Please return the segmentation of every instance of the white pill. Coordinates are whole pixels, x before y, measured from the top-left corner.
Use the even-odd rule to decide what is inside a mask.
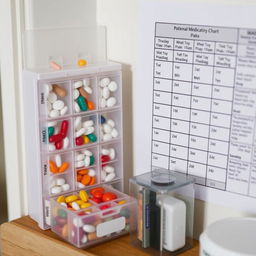
[[[56,156],[55,154],[55,162],[57,166],[58,167],[59,167],[63,164],[62,163],[61,155],[57,154]]]
[[[93,155],[91,151],[87,150],[84,150],[82,151],[84,155],[88,156],[92,156]]]
[[[56,181],[56,185],[61,186],[65,184],[65,179],[63,178],[57,178]]]
[[[67,208],[67,204],[65,202],[61,202],[60,205],[65,206],[63,207]]]
[[[79,113],[81,111],[79,106],[77,102],[74,102],[74,108],[76,113]]]
[[[76,117],[74,122],[74,126],[76,130],[80,129],[81,127],[81,125],[82,117],[78,116],[80,117]]]
[[[106,99],[102,98],[100,101],[100,104],[101,108],[105,108],[107,104],[107,103]]]
[[[70,185],[66,183],[67,184],[63,184],[61,187],[63,191],[68,191],[70,189]]]
[[[102,91],[102,97],[106,99],[108,99],[110,95],[110,91],[109,91],[108,87],[104,87]]]
[[[85,78],[84,80],[83,78],[83,85],[85,86],[89,86],[90,84],[90,79],[89,78]]]
[[[93,126],[89,127],[88,127],[85,133],[85,135],[87,135],[92,134],[95,130]]]
[[[71,205],[74,210],[79,210],[80,208],[80,207],[76,202],[72,202]]]
[[[83,226],[83,222],[81,218],[74,218],[73,220],[73,224],[74,226],[79,228]]]
[[[111,127],[115,127],[115,123],[113,119],[108,119],[107,122],[107,124],[111,126]]]
[[[82,135],[86,132],[86,129],[84,128],[80,128],[76,133],[75,131],[75,136],[76,138],[81,136]]]
[[[68,108],[69,107],[65,106],[60,110],[60,115],[62,116],[66,114],[68,112]]]
[[[52,104],[48,101],[47,100],[47,104],[48,114],[52,109]]]
[[[116,82],[115,81],[111,81],[108,86],[108,87],[111,92],[115,92],[117,90],[118,86]]]
[[[103,147],[101,151],[102,155],[109,155],[110,153],[109,149],[105,149]]]
[[[112,139],[112,138],[111,134],[107,134],[109,133],[103,135],[103,141],[108,141]]]
[[[109,125],[105,123],[104,125],[103,123],[103,129],[104,133],[109,133],[110,134],[111,133],[113,128]]]
[[[57,194],[62,192],[62,188],[60,186],[56,186],[51,188],[51,193],[53,194]]]
[[[52,90],[52,85],[50,84],[46,84],[45,87],[45,93],[48,97],[49,94]]]
[[[85,167],[88,167],[90,164],[90,157],[89,156],[85,156],[84,163]]]
[[[108,98],[106,103],[107,107],[112,107],[116,105],[117,101],[115,97],[112,97]]]
[[[109,85],[110,81],[110,79],[106,77],[106,78],[101,79],[100,84],[101,87],[105,87]]]
[[[53,92],[50,92],[48,96],[48,100],[50,103],[54,103],[57,99],[57,95]]]
[[[74,84],[74,88],[76,89],[82,87],[83,85],[83,81],[76,81]]]
[[[118,137],[119,133],[118,133],[117,129],[113,128],[111,132],[111,136],[114,138]]]
[[[51,121],[53,122],[48,122],[47,126],[49,127],[53,127],[57,125],[57,121]]]
[[[63,148],[66,149],[68,147],[69,143],[69,138],[67,137],[66,136],[63,140]]]
[[[56,101],[52,104],[53,108],[53,109],[57,110],[61,110],[65,105],[63,101],[62,100],[58,100]]]
[[[91,225],[90,225],[86,224],[88,225],[83,225],[83,230],[88,233],[91,233],[96,231],[96,230],[95,226]]]
[[[105,181],[106,182],[112,181],[115,177],[117,175],[113,172],[111,173],[110,173],[106,176]]]
[[[76,161],[80,161],[84,160],[85,157],[84,154],[77,154],[76,157]]]
[[[73,97],[75,101],[79,96],[80,94],[78,90],[78,89],[74,89],[73,93]]]
[[[58,110],[51,110],[49,114],[50,117],[54,118],[59,116],[60,114]]]
[[[105,171],[101,171],[101,180],[104,181],[105,181],[106,175],[107,175]]]
[[[85,86],[87,87],[84,87],[84,89],[88,94],[92,94],[92,90],[89,86]]]
[[[79,182],[76,183],[77,187],[77,188],[81,189],[87,187],[85,185]]]
[[[93,126],[94,123],[93,120],[88,120],[84,122],[83,123],[83,127],[86,128]]]
[[[84,234],[81,240],[82,245],[83,244],[87,242],[88,240],[87,236],[85,235]]]
[[[89,169],[88,175],[92,177],[96,176],[96,171],[92,169]]]
[[[109,151],[109,156],[111,160],[114,160],[116,156],[116,153],[114,148],[110,148]]]
[[[49,144],[48,146],[48,150],[51,151],[55,151],[56,149],[55,145],[53,144]]]
[[[104,171],[106,171],[106,173],[112,173],[116,170],[111,166],[108,166],[108,165],[104,167]]]
[[[84,165],[84,160],[80,160],[82,161],[78,161],[75,163],[75,167],[78,168],[85,166]]]

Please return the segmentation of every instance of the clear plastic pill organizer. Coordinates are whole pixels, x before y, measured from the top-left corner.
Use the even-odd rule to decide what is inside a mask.
[[[109,63],[90,66],[83,68],[65,69],[57,71],[43,72],[36,72],[25,70],[23,74],[25,93],[26,136],[27,140],[26,147],[28,178],[29,214],[36,221],[42,229],[49,229],[52,225],[52,230],[63,238],[79,247],[84,247],[119,235],[128,232],[132,225],[131,212],[136,213],[135,200],[120,192],[123,188],[122,115],[121,68],[119,63]],[[93,188],[105,190],[103,194],[115,194],[113,198],[97,202],[91,194]],[[60,201],[71,196],[79,195],[80,191],[86,192],[88,198],[83,201],[79,196],[72,201]]]

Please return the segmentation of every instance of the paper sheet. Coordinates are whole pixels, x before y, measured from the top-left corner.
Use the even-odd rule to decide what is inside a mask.
[[[153,166],[157,166],[175,170],[195,177],[196,183],[196,198],[236,208],[250,212],[256,212],[256,23],[255,18],[256,6],[194,3],[179,3],[175,2],[147,0],[140,2],[139,56],[137,74],[138,79],[135,95],[136,104],[135,119],[135,166],[136,174],[143,173]]]

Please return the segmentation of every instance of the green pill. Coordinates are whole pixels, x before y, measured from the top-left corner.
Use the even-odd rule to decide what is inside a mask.
[[[88,135],[87,136],[91,142],[96,142],[97,140],[97,138],[95,134],[92,133]]]
[[[82,98],[81,94],[77,99],[77,102],[79,106],[82,111],[87,111],[88,107],[87,108],[87,104],[84,98],[83,96]]]
[[[51,137],[54,133],[55,130],[54,127],[48,127],[48,137]]]
[[[90,165],[93,165],[95,161],[95,159],[93,155],[91,156],[90,157]]]

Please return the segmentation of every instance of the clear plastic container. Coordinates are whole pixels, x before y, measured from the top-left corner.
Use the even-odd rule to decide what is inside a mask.
[[[163,169],[153,168],[154,169],[150,172],[137,176],[130,179],[130,195],[138,199],[138,216],[136,230],[132,230],[130,232],[133,245],[152,255],[177,255],[193,247],[193,228],[194,206],[194,197],[195,193],[194,186],[194,180],[188,176],[178,173]],[[163,177],[165,177],[165,184],[164,182]]]
[[[104,185],[100,187],[104,189],[103,197],[110,193],[115,195],[114,199],[98,203],[91,199],[93,197],[91,190],[86,190],[87,194],[89,198],[86,205],[81,204],[80,209],[74,210],[70,208],[67,208],[68,203],[61,203],[57,202],[58,198],[55,197],[51,199],[51,209],[52,213],[51,221],[52,231],[79,248],[85,248],[104,241],[109,240],[121,235],[126,234],[132,230],[136,230],[136,222],[137,204],[135,199],[128,196],[115,189],[110,185]],[[79,191],[64,195],[66,200],[71,195],[76,195],[80,202],[82,197],[79,197]],[[82,209],[85,205],[87,207]]]
[[[98,106],[99,99],[98,80],[106,74],[111,74],[112,77],[121,78],[121,65],[116,63],[105,63],[92,66],[89,65],[83,68],[67,68],[57,71],[53,71],[49,72],[49,70],[34,71],[25,70],[23,74],[25,112],[26,150],[28,176],[28,191],[29,215],[38,222],[39,226],[43,229],[50,229],[50,199],[62,194],[71,193],[80,189],[89,189],[102,183],[106,184],[118,182],[118,189],[123,190],[122,125],[122,116],[121,79],[118,84],[118,105],[112,108],[102,109]],[[75,112],[75,106],[74,93],[75,83],[81,81],[83,87],[89,86],[91,90],[91,94],[87,92],[85,99],[93,102],[94,108],[83,111]],[[118,135],[108,141],[101,141],[101,116],[103,115],[109,119],[115,120],[115,128],[118,132]],[[116,170],[113,178],[102,181],[102,171],[103,165],[108,165]],[[111,154],[112,160],[103,163],[101,159],[101,152],[105,148],[114,148],[114,158],[112,149]],[[60,113],[65,106],[66,108],[65,113],[61,115]],[[39,32],[35,37],[44,35],[44,33]],[[50,114],[53,109],[57,110],[54,114]],[[93,155],[91,156],[84,154],[86,152]],[[76,142],[80,136],[80,142]],[[78,161],[76,155],[80,155]],[[83,175],[85,177],[82,183]],[[112,171],[110,167],[108,171]]]

